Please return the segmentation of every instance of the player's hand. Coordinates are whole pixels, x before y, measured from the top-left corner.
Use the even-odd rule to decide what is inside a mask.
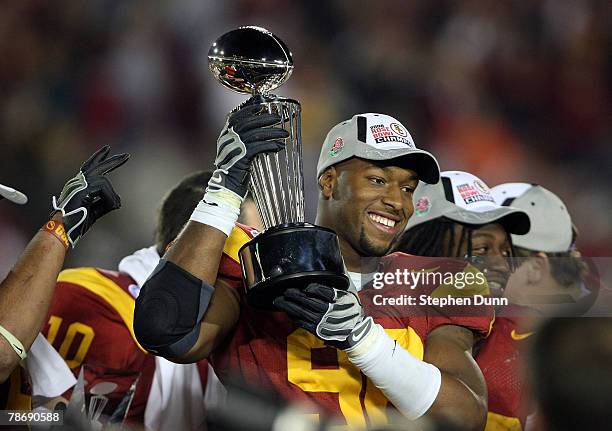
[[[52,204],[54,210],[62,213],[64,227],[69,241],[73,248],[81,237],[85,234],[98,218],[113,210],[120,208],[121,204],[120,198],[114,190],[111,183],[106,174],[124,164],[131,157],[126,153],[119,154],[108,157],[111,148],[107,145],[100,149],[84,162],[76,176],[67,181],[58,199],[53,195]]]
[[[280,127],[273,127],[281,123],[281,116],[267,112],[266,106],[248,104],[228,116],[226,123],[217,141],[217,152],[215,162],[216,168],[208,184],[207,192],[216,192],[224,189],[229,190],[237,195],[242,199],[246,196],[250,175],[250,167],[252,159],[259,154],[277,152],[284,148],[285,144],[282,139],[289,137],[289,133]]]
[[[373,323],[371,317],[364,316],[361,304],[355,292],[341,290],[315,283],[311,283],[303,290],[292,288],[286,290],[283,295],[274,300],[274,305],[279,309],[286,312],[293,321],[303,328],[309,331],[328,344],[341,349],[348,349],[364,338],[365,334],[371,330]]]

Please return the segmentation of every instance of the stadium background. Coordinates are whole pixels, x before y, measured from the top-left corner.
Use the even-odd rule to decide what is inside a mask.
[[[35,230],[47,219],[51,194],[56,194],[85,158],[102,144],[111,144],[113,152],[130,152],[133,158],[111,178],[123,201],[123,208],[100,221],[67,259],[67,266],[90,265],[114,268],[121,257],[152,242],[155,208],[166,190],[191,171],[212,166],[216,141],[226,113],[246,97],[224,90],[207,71],[206,53],[213,39],[240,25],[262,25],[280,36],[294,52],[295,69],[291,80],[276,93],[299,99],[303,106],[303,131],[308,220],[312,220],[316,209],[315,166],[323,138],[331,126],[359,112],[382,112],[396,117],[409,128],[418,146],[434,152],[444,170],[461,169],[476,173],[491,186],[504,181],[532,181],[548,187],[565,199],[581,233],[579,247],[590,256],[610,256],[612,245],[611,143],[612,55],[612,8],[606,0],[484,1],[334,1],[324,2],[265,0],[218,1],[188,0],[158,1],[89,0],[23,1],[1,2],[0,17],[0,182],[23,190],[31,200],[25,208],[2,202],[0,214],[0,277],[5,274]]]

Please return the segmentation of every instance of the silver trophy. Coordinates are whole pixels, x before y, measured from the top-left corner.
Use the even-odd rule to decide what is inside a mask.
[[[271,301],[289,287],[304,287],[311,282],[326,282],[343,289],[348,287],[348,279],[344,272],[344,267],[336,234],[331,230],[304,222],[304,196],[301,131],[301,105],[296,101],[268,93],[284,83],[291,75],[293,68],[292,54],[282,40],[267,30],[260,27],[248,26],[236,29],[224,34],[213,43],[208,54],[209,68],[217,80],[228,89],[253,96],[245,104],[259,103],[269,111],[280,115],[282,127],[290,134],[285,140],[286,148],[278,153],[258,155],[252,162],[250,188],[265,228],[264,232],[242,247],[239,252],[249,303],[259,308],[274,309]]]

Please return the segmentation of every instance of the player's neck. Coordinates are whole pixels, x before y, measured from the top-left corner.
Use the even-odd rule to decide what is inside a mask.
[[[338,235],[341,253],[346,267],[348,271],[359,273],[368,273],[376,271],[379,260],[377,257],[363,257],[340,235]],[[316,225],[331,229],[337,232],[335,224],[337,222],[337,218],[332,216],[325,208],[319,205],[315,222]]]
[[[378,257],[363,257],[355,250],[351,246],[348,242],[339,237],[340,248],[345,265],[348,271],[358,273],[370,273],[376,271],[378,265],[379,259]]]

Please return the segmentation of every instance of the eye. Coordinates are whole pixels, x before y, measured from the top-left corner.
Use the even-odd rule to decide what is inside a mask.
[[[402,192],[406,193],[410,193],[410,194],[414,193],[415,189],[415,187],[408,186],[405,186],[401,187]]]
[[[385,180],[379,177],[371,176],[367,179],[374,184],[383,185],[385,184]]]
[[[477,247],[473,247],[472,252],[473,255],[478,256],[486,256],[488,251],[488,247],[484,246],[479,246]]]

